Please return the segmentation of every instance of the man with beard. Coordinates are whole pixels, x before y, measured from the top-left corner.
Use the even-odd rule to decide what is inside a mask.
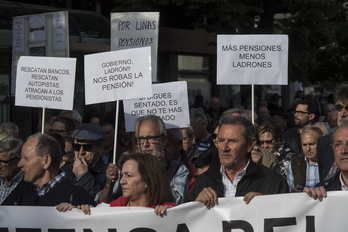
[[[135,133],[137,144],[137,150],[142,153],[147,153],[151,154],[155,156],[162,162],[166,169],[168,173],[168,177],[170,178],[170,183],[175,203],[179,204],[183,203],[187,201],[188,191],[188,181],[189,171],[185,165],[179,161],[175,160],[171,160],[167,155],[165,148],[167,141],[167,135],[165,125],[163,121],[160,117],[153,115],[148,115],[137,119],[136,124]]]
[[[337,165],[334,161],[334,152],[331,146],[331,142],[332,134],[330,134],[319,138],[318,143],[318,147],[317,149],[318,153],[317,155],[319,171],[320,181],[323,181],[329,179],[334,176],[335,176],[338,171]],[[348,121],[348,84],[340,84],[336,89],[334,94],[335,100],[335,106],[337,114],[337,125],[340,126]]]
[[[294,116],[294,122],[296,126],[296,127],[290,129],[284,132],[282,136],[283,141],[285,141],[289,143],[289,148],[293,151],[298,154],[302,154],[300,135],[302,131],[306,126],[311,125],[315,122],[316,122],[319,117],[319,111],[317,106],[315,102],[313,101],[305,100],[301,100],[303,101],[299,101],[295,108],[295,111],[293,112]]]

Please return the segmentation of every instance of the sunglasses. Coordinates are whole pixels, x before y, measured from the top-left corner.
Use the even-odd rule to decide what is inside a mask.
[[[339,104],[335,105],[336,110],[340,112],[341,111],[344,109],[347,111],[348,111],[348,106],[345,106],[345,107]]]
[[[81,147],[83,147],[83,150],[86,151],[91,151],[93,148],[93,144],[74,144],[74,150],[76,151],[80,151]]]

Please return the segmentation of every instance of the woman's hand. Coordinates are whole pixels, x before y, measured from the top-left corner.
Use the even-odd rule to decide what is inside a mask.
[[[174,206],[164,205],[157,205],[154,210],[154,213],[159,216],[163,216],[166,215],[166,210],[173,207]]]

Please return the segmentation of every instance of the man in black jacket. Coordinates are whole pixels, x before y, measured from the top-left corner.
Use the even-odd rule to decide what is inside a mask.
[[[286,180],[279,174],[261,165],[254,163],[251,158],[251,151],[256,142],[255,133],[255,129],[251,122],[247,119],[242,117],[225,117],[220,122],[218,137],[218,142],[219,160],[211,164],[210,168],[204,173],[197,178],[193,189],[188,199],[203,202],[209,209],[217,203],[218,197],[225,197],[244,196],[244,201],[248,204],[254,196],[258,195],[269,194],[285,193],[289,192]]]
[[[66,202],[74,205],[89,204],[94,204],[93,200],[88,193],[88,192],[71,180],[65,177],[65,172],[60,172],[59,169],[61,159],[62,151],[57,141],[52,137],[46,134],[39,133],[29,137],[27,141],[23,145],[21,153],[21,158],[18,165],[24,177],[24,181],[34,184],[25,190],[20,197],[17,205],[42,206],[54,206]]]
[[[87,190],[92,197],[97,203],[97,193],[101,191],[104,187],[106,183],[106,176],[105,174],[107,166],[104,162],[101,157],[102,151],[102,145],[104,137],[103,135],[102,128],[98,125],[89,123],[76,128],[71,137],[75,139],[74,147],[75,161],[71,164],[66,165],[61,168],[65,173],[67,177],[72,180],[76,182],[86,190]]]

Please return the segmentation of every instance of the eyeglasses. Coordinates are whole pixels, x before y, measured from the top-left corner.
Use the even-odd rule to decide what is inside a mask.
[[[0,160],[0,164],[3,166],[8,166],[10,162],[11,162],[19,158],[20,157],[15,157],[6,161],[2,160]]]
[[[156,143],[158,139],[159,138],[164,136],[162,135],[158,135],[156,136],[139,137],[136,137],[136,140],[138,144],[144,144],[145,142],[146,141],[151,144],[152,143]]]
[[[90,151],[92,150],[94,145],[92,144],[74,144],[74,150],[76,151],[80,151],[81,147],[83,147],[83,150],[86,151]]]
[[[293,111],[294,116],[296,114],[300,115],[309,114],[310,114],[310,112],[298,111]]]
[[[217,134],[216,133],[212,133],[214,134],[211,134],[212,139],[216,139],[217,138]]]
[[[335,105],[336,110],[340,112],[341,111],[344,109],[347,111],[348,111],[348,106],[345,106],[345,107],[339,104]]]
[[[68,130],[58,130],[50,129],[49,132],[53,132],[60,133],[68,132]]]
[[[268,145],[271,145],[274,140],[274,139],[270,140],[260,140],[260,143],[261,145],[265,143]]]
[[[343,145],[347,146],[348,144],[348,142],[345,143],[341,142],[336,142],[332,144],[332,148],[335,150],[339,150],[343,148]]]

